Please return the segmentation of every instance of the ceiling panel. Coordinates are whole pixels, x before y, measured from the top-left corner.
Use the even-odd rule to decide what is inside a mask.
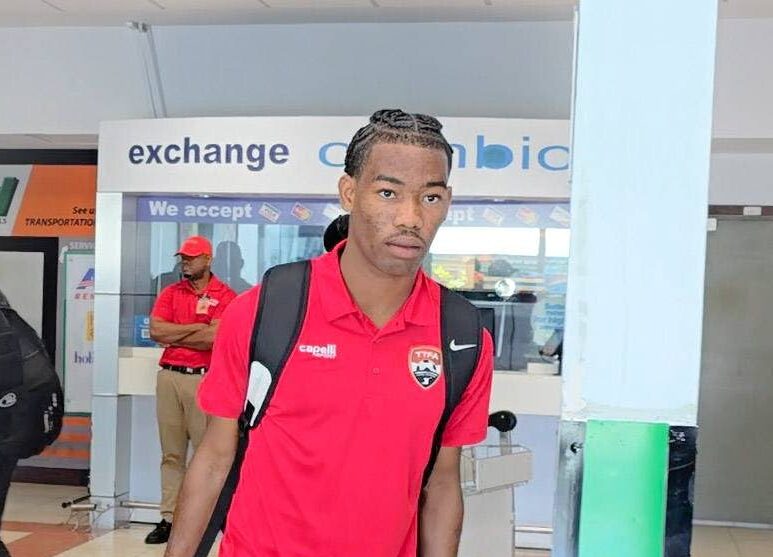
[[[483,0],[423,0],[419,2],[408,0],[376,0],[379,6],[386,8],[410,8],[419,9],[429,7],[466,8],[477,8],[486,7],[487,3]]]
[[[225,12],[233,10],[243,11],[247,11],[266,8],[266,4],[258,0],[152,0],[157,4],[163,6],[164,9],[172,11],[197,10],[206,10],[212,12]]]
[[[573,7],[578,3],[577,0],[492,0],[488,3],[495,7],[537,7],[558,6]]]
[[[265,2],[273,8],[286,9],[327,9],[350,8],[370,8],[374,7],[373,3],[369,0],[265,0]]]
[[[59,134],[55,135],[37,134],[0,134],[0,148],[7,149],[93,149],[97,147],[98,141],[97,135],[63,135]]]
[[[720,17],[739,18],[768,18],[773,17],[773,0],[720,0],[719,5],[719,11]]]
[[[117,14],[142,11],[158,10],[159,9],[146,0],[45,0],[50,4],[59,8],[63,11],[69,14]],[[32,3],[38,0],[28,0]]]
[[[33,136],[18,134],[0,134],[0,148],[5,149],[36,149],[55,148],[50,141]]]
[[[572,8],[576,4],[576,0],[423,0],[419,1],[409,0],[375,0],[381,7],[392,8],[409,8],[418,9],[429,7],[463,8],[478,9],[487,7],[494,8],[509,8],[517,10],[526,9],[532,10],[544,8],[551,9],[555,7],[567,7]]]
[[[0,26],[55,25],[122,25],[129,20],[142,21],[155,25],[194,24],[278,23],[424,21],[468,21],[571,20],[576,0],[44,0],[0,0]],[[720,0],[720,16],[734,18],[773,18],[773,0]],[[644,2],[648,0],[630,0]]]
[[[26,15],[31,16],[57,14],[56,9],[38,0],[0,0],[0,15]]]

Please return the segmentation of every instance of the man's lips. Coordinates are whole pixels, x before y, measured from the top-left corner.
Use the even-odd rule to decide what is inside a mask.
[[[398,247],[405,248],[422,249],[424,246],[422,242],[418,240],[404,239],[397,239],[393,240],[387,241],[387,244]]]
[[[403,237],[399,237],[388,240],[386,244],[392,253],[399,258],[412,259],[424,251],[424,244],[419,238]]]

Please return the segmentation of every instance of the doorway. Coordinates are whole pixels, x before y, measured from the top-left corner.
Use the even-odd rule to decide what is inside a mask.
[[[727,219],[718,220],[717,230],[708,234],[702,365],[698,422],[699,426],[696,483],[695,518],[717,522],[773,525],[773,436],[771,430],[773,413],[773,220]]]

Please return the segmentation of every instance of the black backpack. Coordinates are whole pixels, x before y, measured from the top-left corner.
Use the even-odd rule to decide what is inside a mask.
[[[64,412],[64,397],[58,376],[48,357],[44,345],[35,332],[16,312],[9,308],[0,308],[0,454],[14,458],[26,458],[38,454],[55,441],[61,431]]]
[[[225,521],[238,480],[251,429],[259,424],[272,398],[287,360],[295,347],[306,315],[311,269],[309,260],[280,265],[269,269],[263,277],[257,314],[252,333],[250,370],[257,361],[267,369],[271,377],[271,382],[259,408],[248,400],[239,421],[239,440],[233,464],[194,557],[206,557],[219,531],[225,529]],[[483,340],[483,327],[478,310],[463,297],[441,286],[441,337],[446,388],[444,409],[435,432],[431,454],[424,475],[424,485],[428,481],[438,454],[444,429],[453,411],[460,401],[475,370]],[[448,349],[453,339],[459,344],[475,345],[474,349],[453,351]]]

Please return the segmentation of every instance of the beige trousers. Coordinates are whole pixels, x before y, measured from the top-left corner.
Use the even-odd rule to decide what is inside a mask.
[[[157,416],[162,454],[161,473],[162,498],[160,508],[162,517],[171,523],[184,476],[187,468],[187,459],[189,440],[195,450],[203,437],[207,424],[207,417],[199,408],[196,401],[196,394],[202,375],[190,375],[161,369],[157,378]]]

